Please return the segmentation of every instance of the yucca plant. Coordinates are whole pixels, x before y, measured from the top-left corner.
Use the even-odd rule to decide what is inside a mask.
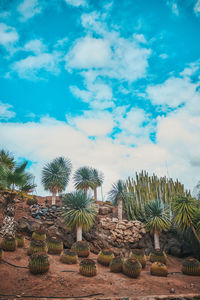
[[[90,248],[87,242],[83,241],[79,241],[75,243],[74,243],[71,248],[71,250],[72,250],[77,253],[78,256],[81,257],[88,257],[90,253]]]
[[[31,240],[30,243],[29,247],[27,251],[28,256],[29,255],[32,255],[34,253],[47,253],[48,249],[45,241],[33,240]]]
[[[112,185],[112,189],[110,190],[108,194],[108,198],[112,203],[118,207],[118,218],[120,222],[122,220],[123,204],[124,200],[125,202],[126,194],[124,190],[124,184],[122,180],[118,180],[117,182]]]
[[[30,256],[29,261],[28,267],[30,272],[33,274],[41,274],[46,273],[49,269],[50,264],[48,256],[46,253],[35,253]]]
[[[104,180],[104,176],[103,173],[94,168],[92,169],[91,170],[91,174],[93,186],[92,187],[94,191],[94,198],[96,202],[97,200],[97,188],[102,186],[103,180]]]
[[[103,249],[105,250],[101,250],[98,255],[97,259],[98,263],[99,263],[105,266],[109,266],[110,263],[113,259],[115,257],[112,251],[108,249]]]
[[[200,276],[200,263],[197,259],[193,258],[188,258],[184,260],[183,259],[182,266],[182,273],[188,275],[196,276]]]
[[[91,259],[83,259],[80,264],[79,266],[79,270],[80,274],[85,276],[90,277],[96,276],[97,272],[96,262]]]
[[[17,233],[15,237],[16,238],[17,246],[18,247],[22,248],[23,247],[24,247],[25,242],[25,238],[22,234],[18,233]]]
[[[75,184],[74,184],[76,189],[78,190],[82,190],[83,191],[87,194],[88,189],[91,188],[93,189],[95,187],[93,173],[91,168],[89,167],[83,166],[85,167],[81,167],[78,169],[76,171],[73,178]]]
[[[115,273],[119,273],[122,272],[123,264],[123,259],[120,257],[115,257],[115,259],[114,257],[110,263],[109,268],[110,266],[110,271]]]
[[[32,238],[33,240],[44,241],[46,240],[46,232],[44,228],[39,228],[39,229],[34,232],[33,231]]]
[[[59,239],[56,237],[48,237],[47,239],[47,243],[48,253],[51,254],[60,254],[62,252],[63,248],[63,242]]]
[[[0,263],[2,258],[3,258],[4,254],[4,252],[2,248],[0,246]]]
[[[150,254],[149,258],[151,262],[159,262],[165,264],[166,264],[167,260],[167,256],[165,252],[160,250],[161,249],[155,249],[151,251]]]
[[[17,243],[15,237],[11,236],[4,236],[1,244],[1,248],[5,251],[15,251],[17,247]]]
[[[78,257],[77,253],[71,250],[66,249],[65,248],[61,254],[60,259],[62,263],[69,264],[76,264],[78,261]]]
[[[146,257],[144,249],[132,249],[130,254],[130,258],[133,258],[138,259],[138,260],[141,264],[143,269],[144,267],[145,269],[146,263]]]
[[[129,258],[125,260],[123,264],[123,273],[129,277],[133,278],[137,278],[140,274],[142,269],[142,267],[140,263],[137,259],[131,258]]]
[[[151,267],[150,271],[151,275],[166,277],[168,274],[168,270],[166,265],[160,262],[154,262]]]

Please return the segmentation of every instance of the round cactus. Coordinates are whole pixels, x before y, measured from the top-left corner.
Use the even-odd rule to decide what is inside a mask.
[[[167,266],[164,264],[160,262],[154,262],[151,267],[150,273],[152,274],[150,275],[163,276],[161,277],[166,277],[168,274]]]
[[[16,237],[17,247],[24,247],[25,241],[25,239],[23,235],[21,234],[16,234]]]
[[[116,257],[115,259],[114,257],[110,263],[109,268],[110,266],[110,271],[115,273],[119,273],[122,272],[123,260],[121,257]]]
[[[44,229],[41,228],[39,229],[34,232],[33,231],[32,238],[33,240],[44,241],[46,240],[46,234]]]
[[[108,249],[103,249],[105,250],[101,250],[98,255],[97,259],[98,263],[99,263],[105,266],[109,266],[110,263],[115,256],[114,255],[112,251]]]
[[[142,267],[139,261],[138,260],[133,258],[130,258],[126,260],[125,261],[123,264],[123,273],[128,276],[132,278],[136,278],[140,275]]]
[[[39,274],[46,273],[49,269],[50,264],[48,256],[46,253],[35,253],[30,256],[29,261],[28,267],[30,272],[34,274]]]
[[[150,256],[149,258],[152,263],[155,262],[160,262],[166,264],[167,258],[167,256],[164,251],[162,251],[159,249],[154,249],[156,250],[151,251]]]
[[[45,241],[31,240],[30,243],[27,253],[29,255],[33,255],[31,254],[41,252],[43,253],[47,253],[48,249]]]
[[[200,263],[197,259],[193,258],[188,258],[184,260],[183,259],[182,266],[182,273],[188,275],[196,276],[200,276]]]
[[[0,262],[3,257],[4,253],[2,248],[0,246]]]
[[[68,264],[76,264],[78,261],[78,257],[77,253],[71,250],[65,249],[61,254],[60,258],[61,262]]]
[[[88,257],[90,253],[90,249],[88,243],[84,241],[79,241],[75,243],[74,243],[71,248],[74,252],[76,252],[79,257]]]
[[[138,260],[141,264],[143,269],[144,267],[145,269],[146,263],[146,256],[144,250],[145,249],[132,249],[130,254],[130,258],[133,258],[138,259]]]
[[[97,273],[97,269],[95,261],[94,261],[90,259],[83,259],[80,264],[79,266],[79,270],[80,274],[85,276],[92,277],[96,275]]]
[[[1,246],[2,249],[6,251],[15,251],[17,247],[17,243],[15,237],[11,236],[5,236],[2,241]]]
[[[63,242],[58,239],[55,237],[49,237],[47,240],[48,253],[51,254],[60,254],[62,252],[63,248]]]

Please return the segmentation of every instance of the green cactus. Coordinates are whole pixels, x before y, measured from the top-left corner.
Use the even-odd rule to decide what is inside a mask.
[[[110,263],[115,256],[114,255],[112,251],[108,249],[103,249],[105,250],[101,250],[98,255],[97,259],[98,263],[99,263],[105,266],[109,266]]]
[[[137,259],[132,258],[128,258],[130,259],[125,260],[123,264],[123,273],[129,277],[133,278],[137,278],[140,275],[142,267],[140,263]]]
[[[61,253],[63,249],[63,242],[58,239],[55,237],[49,237],[47,240],[48,253],[51,254],[61,254]]]
[[[29,255],[33,255],[31,254],[41,252],[43,253],[47,253],[48,249],[45,241],[31,240],[30,243],[27,253]]]
[[[3,258],[4,254],[4,252],[2,248],[0,246],[0,263],[2,258]]]
[[[167,256],[165,252],[160,250],[161,249],[155,249],[151,251],[150,256],[149,258],[152,263],[155,262],[160,262],[166,264],[167,258]]]
[[[65,248],[61,254],[60,258],[61,262],[68,264],[76,264],[78,261],[78,257],[77,253],[71,250],[66,249]]]
[[[11,236],[4,236],[4,237],[1,244],[1,248],[5,251],[15,251],[17,247],[17,243],[15,237]]]
[[[44,241],[46,240],[46,234],[44,229],[41,228],[39,229],[34,232],[33,231],[32,238],[33,240]]]
[[[151,275],[166,277],[168,274],[168,270],[166,265],[160,262],[154,262],[151,267],[150,271]]]
[[[141,264],[143,269],[144,267],[145,269],[146,263],[146,256],[144,250],[145,249],[132,249],[130,254],[130,258],[133,258],[138,259],[138,260]]]
[[[79,266],[79,270],[80,274],[85,276],[90,277],[96,276],[97,272],[97,269],[95,261],[94,261],[90,259],[83,259],[80,264]]]
[[[123,259],[120,257],[116,257],[115,259],[114,257],[110,263],[109,268],[110,266],[110,271],[115,273],[119,273],[122,272],[123,263]]]
[[[16,237],[17,247],[21,247],[20,248],[24,247],[25,241],[25,237],[21,234],[18,233],[17,235],[16,233]]]
[[[182,266],[182,273],[188,275],[196,276],[200,276],[200,263],[197,259],[193,258],[188,258],[184,260],[183,259]]]
[[[28,267],[30,272],[34,274],[39,274],[46,273],[49,269],[50,264],[48,256],[46,253],[35,253],[30,256],[29,261]]]
[[[88,257],[90,253],[90,249],[88,243],[84,241],[79,241],[75,243],[74,243],[71,248],[74,252],[76,252],[79,257]]]

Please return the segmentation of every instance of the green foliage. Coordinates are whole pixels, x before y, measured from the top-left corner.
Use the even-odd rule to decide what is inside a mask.
[[[114,205],[118,205],[119,200],[121,199],[123,202],[126,198],[126,193],[124,189],[124,184],[122,180],[118,180],[117,182],[112,185],[112,189],[109,191],[108,196],[109,201],[111,201]]]
[[[137,278],[140,274],[142,269],[142,267],[140,263],[137,259],[132,258],[128,258],[130,259],[125,260],[123,264],[123,273],[129,277],[133,278]]]
[[[17,243],[15,237],[11,236],[4,236],[4,237],[1,243],[1,248],[5,251],[15,251],[17,247]]]
[[[164,264],[160,262],[154,262],[151,267],[150,271],[151,275],[159,276],[163,277],[166,277],[168,274],[167,266]]]
[[[93,183],[93,186],[96,188],[101,186],[103,182],[104,178],[104,177],[103,173],[94,168],[92,168],[91,171],[91,179]]]
[[[48,253],[51,254],[61,254],[61,253],[63,249],[63,242],[58,239],[55,237],[50,237],[47,239],[47,243]]]
[[[161,249],[155,249],[151,251],[149,258],[152,263],[155,262],[159,262],[165,264],[166,264],[167,258],[167,256],[165,252],[160,250]]]
[[[80,274],[85,276],[90,277],[96,276],[97,272],[97,269],[95,261],[94,261],[90,259],[83,259],[80,264],[79,267],[79,272]]]
[[[141,264],[143,269],[144,267],[145,269],[146,263],[146,256],[144,250],[145,249],[132,249],[130,254],[130,258],[138,259],[138,260]]]
[[[45,241],[33,240],[31,240],[30,243],[29,247],[27,251],[28,256],[29,255],[32,255],[34,253],[38,253],[42,252],[43,253],[47,253],[48,249]]]
[[[16,235],[15,239],[16,237],[17,247],[21,248],[24,247],[25,241],[25,237],[21,234],[17,233],[19,234],[16,234]]]
[[[108,249],[103,249],[105,250],[101,250],[98,255],[97,260],[99,264],[100,262],[100,264],[105,266],[109,266],[110,263],[113,259],[115,257],[112,251]]]
[[[78,256],[76,252],[71,250],[66,249],[65,248],[61,254],[60,258],[61,262],[65,263],[66,264],[76,264],[78,261]]]
[[[96,180],[94,176],[94,171],[89,167],[79,167],[81,168],[77,169],[75,173],[73,178],[75,187],[78,190],[82,190],[86,191],[90,188],[94,189],[94,188],[97,183],[95,180]]]
[[[110,263],[109,268],[110,266],[110,271],[115,273],[119,273],[122,272],[123,263],[123,259],[120,257],[116,257],[115,259],[114,257]]]
[[[193,258],[188,258],[184,260],[183,259],[182,266],[182,270],[183,274],[195,276],[200,276],[200,263],[197,259]]]
[[[71,248],[71,250],[72,250],[80,257],[88,257],[90,253],[90,248],[87,242],[83,241],[79,241],[75,243],[74,243]]]
[[[30,272],[33,274],[41,274],[46,273],[49,269],[50,264],[49,259],[46,253],[35,253],[30,256],[29,261],[28,267]]]

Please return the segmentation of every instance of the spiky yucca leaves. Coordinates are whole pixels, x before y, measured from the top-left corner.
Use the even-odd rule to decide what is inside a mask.
[[[160,262],[154,262],[151,267],[150,271],[151,275],[166,277],[168,274],[168,270],[166,265]]]
[[[128,258],[130,259],[125,260],[123,264],[123,273],[129,277],[133,278],[137,278],[140,274],[142,269],[142,267],[140,263],[137,259],[132,258]]]
[[[119,273],[122,272],[123,263],[123,259],[120,257],[116,257],[115,259],[114,257],[110,263],[109,268],[110,266],[110,271],[115,273]]]
[[[24,247],[25,241],[25,237],[21,234],[17,233],[16,236],[17,247],[21,247],[20,248]]]
[[[78,169],[76,171],[73,178],[75,187],[78,190],[82,190],[86,192],[87,192],[88,189],[91,188],[93,189],[95,185],[94,182],[92,174],[93,175],[92,169],[89,167],[83,166],[85,167],[81,167]]]
[[[28,267],[30,272],[34,274],[41,274],[46,273],[49,269],[50,264],[48,256],[46,253],[35,253],[30,256],[29,261]]]
[[[17,247],[17,243],[15,237],[11,236],[4,236],[4,237],[1,244],[1,248],[5,251],[15,251]]]
[[[132,249],[130,254],[130,258],[133,258],[138,259],[138,260],[141,264],[143,269],[144,267],[145,269],[146,263],[146,257],[144,249]]]
[[[149,258],[152,263],[155,262],[160,262],[164,264],[166,264],[167,258],[167,256],[165,252],[160,250],[161,249],[155,249],[151,251]]]
[[[117,182],[112,185],[112,189],[109,191],[108,195],[108,199],[116,206],[118,206],[118,218],[120,222],[122,220],[123,206],[123,202],[125,201],[127,193],[125,193],[124,186],[124,182],[122,180],[118,180]]]
[[[104,180],[104,176],[103,173],[94,168],[92,169],[91,169],[93,186],[94,194],[94,198],[96,202],[97,200],[97,188],[101,186],[102,186],[103,180]]]
[[[34,253],[38,253],[42,252],[43,253],[47,253],[48,249],[45,241],[33,240],[31,240],[30,243],[29,247],[27,251],[28,256],[29,255],[32,255]]]
[[[200,276],[200,263],[197,259],[193,258],[188,258],[184,260],[183,259],[182,266],[182,270],[183,274],[195,276]]]
[[[39,229],[34,232],[33,231],[32,238],[33,240],[44,241],[46,240],[46,234],[45,229],[41,228]]]
[[[110,263],[113,259],[115,257],[112,251],[108,249],[103,249],[105,250],[101,250],[98,255],[97,259],[98,263],[99,263],[105,266],[109,266]]]
[[[79,241],[75,243],[74,243],[71,248],[74,252],[76,252],[79,257],[88,257],[90,253],[90,248],[87,242],[83,241]]]
[[[63,248],[63,242],[57,238],[55,237],[48,237],[47,241],[48,253],[51,254],[60,254],[62,252]]]
[[[83,259],[80,264],[79,266],[79,270],[80,274],[85,276],[90,277],[96,276],[97,272],[96,262],[91,259]]]
[[[65,249],[61,254],[60,258],[61,262],[68,264],[76,264],[78,261],[78,257],[77,253],[71,250]]]
[[[2,258],[3,258],[4,252],[2,248],[0,246],[0,263]]]

